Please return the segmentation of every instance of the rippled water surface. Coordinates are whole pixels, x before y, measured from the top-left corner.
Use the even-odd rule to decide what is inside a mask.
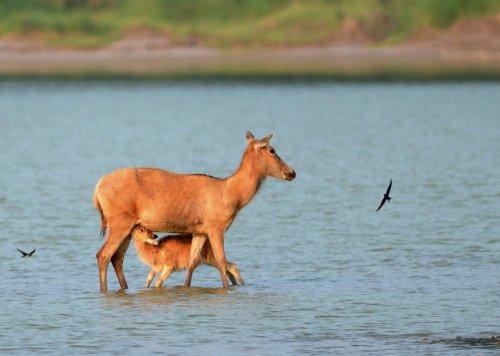
[[[499,348],[439,342],[460,337],[487,337],[500,334],[500,84],[288,84],[116,82],[0,82],[0,351],[144,353],[238,353],[263,354],[345,352],[407,353],[497,353]],[[181,172],[200,172],[227,177],[237,166],[245,145],[244,132],[249,129],[259,136],[274,132],[274,145],[280,156],[298,172],[293,183],[269,179],[251,204],[242,211],[224,239],[228,258],[238,264],[248,285],[222,290],[217,271],[206,266],[196,271],[192,289],[182,289],[183,273],[176,273],[161,290],[141,288],[148,269],[139,260],[132,245],[124,265],[130,289],[120,293],[113,271],[109,269],[109,293],[99,293],[95,254],[100,247],[98,216],[90,201],[98,177],[125,166],[153,166]],[[393,201],[378,213],[374,212],[391,177]],[[38,249],[32,259],[22,259],[16,249]]]

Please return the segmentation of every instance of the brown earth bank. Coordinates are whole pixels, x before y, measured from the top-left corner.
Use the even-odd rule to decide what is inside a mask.
[[[467,19],[459,21],[446,30],[428,29],[397,45],[383,45],[353,20],[347,20],[332,36],[328,43],[316,46],[249,49],[220,49],[204,47],[195,37],[181,43],[167,33],[163,33],[144,28],[134,28],[127,31],[121,39],[105,47],[93,49],[77,49],[46,46],[37,35],[19,37],[11,36],[0,39],[0,76],[58,76],[79,77],[108,76],[131,77],[198,77],[211,76],[234,77],[290,77],[301,76],[351,78],[387,77],[419,79],[432,78],[469,78],[500,79],[500,15],[484,19]]]

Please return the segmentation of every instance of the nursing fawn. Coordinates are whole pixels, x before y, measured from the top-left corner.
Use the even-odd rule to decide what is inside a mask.
[[[157,287],[161,287],[164,281],[169,277],[172,272],[177,271],[185,270],[188,266],[190,259],[190,253],[193,235],[188,233],[172,235],[168,235],[155,240],[153,232],[137,224],[131,232],[138,254],[142,262],[152,268],[145,282],[144,287],[148,288],[156,274],[160,273],[155,285]],[[217,268],[217,264],[211,247],[208,240],[198,253],[200,257],[199,262]],[[236,264],[226,261],[226,272],[233,285],[239,284],[243,286],[244,282],[237,268]],[[156,245],[150,243],[151,240],[155,241]]]

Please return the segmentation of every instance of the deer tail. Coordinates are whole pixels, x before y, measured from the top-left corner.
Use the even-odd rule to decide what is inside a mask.
[[[101,206],[99,200],[97,193],[97,191],[95,191],[93,197],[93,202],[94,206],[98,211],[100,215],[101,219],[100,232],[100,237],[102,238],[105,236],[106,232],[106,228],[107,226],[105,217]]]

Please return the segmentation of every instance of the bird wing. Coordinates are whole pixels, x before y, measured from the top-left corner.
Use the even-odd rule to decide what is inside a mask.
[[[389,194],[391,190],[392,184],[392,180],[391,178],[390,183],[387,189],[386,194],[386,195],[390,195]]]
[[[386,198],[384,197],[381,202],[379,206],[376,211],[379,211],[384,204],[386,200]]]
[[[31,257],[36,250],[37,249],[35,249],[29,253],[29,254]]]
[[[23,256],[27,255],[27,253],[19,249],[17,249],[19,252],[23,254]]]

